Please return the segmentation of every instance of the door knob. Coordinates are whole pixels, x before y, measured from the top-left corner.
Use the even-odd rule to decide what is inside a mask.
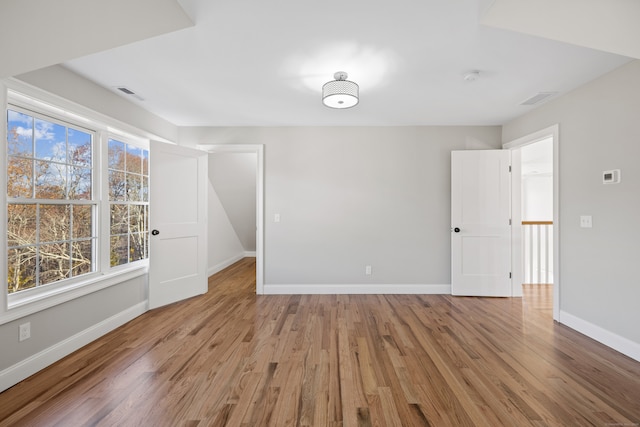
[[[159,230],[155,229],[153,230],[152,230],[151,234],[154,235],[154,236],[159,234],[160,233]]]
[[[452,230],[457,233],[461,232],[460,231],[460,228],[456,227]]]

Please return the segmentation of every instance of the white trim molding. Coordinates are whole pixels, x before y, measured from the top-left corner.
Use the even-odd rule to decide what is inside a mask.
[[[561,310],[562,325],[563,324],[617,351],[635,360],[640,362],[640,343],[635,342],[614,333],[587,321]]]
[[[244,252],[235,255],[215,265],[208,268],[207,273],[208,277],[213,275],[219,272],[228,267],[247,256]]]
[[[0,372],[0,392],[5,390],[70,354],[75,351],[141,315],[147,311],[147,301],[145,300],[92,326],[25,359],[1,371]]]
[[[549,137],[553,137],[553,245],[553,279],[554,283],[553,290],[553,319],[559,322],[561,321],[561,261],[560,257],[561,249],[560,231],[561,227],[560,220],[560,214],[561,210],[560,201],[560,176],[559,147],[560,143],[559,124],[555,124],[548,127],[508,142],[503,144],[501,148],[511,150],[520,148],[540,141]],[[512,262],[512,270],[516,269],[520,270],[523,266],[519,257]],[[514,244],[521,244],[521,240],[517,242],[512,239],[512,249]],[[520,274],[515,274],[514,279],[522,275]],[[512,197],[512,211],[514,210],[513,205],[514,201]],[[512,174],[512,183],[515,177]],[[511,218],[517,221],[519,218]],[[518,257],[521,251],[518,250]],[[518,214],[521,212],[517,209]],[[512,281],[512,288],[514,284]]]
[[[451,284],[264,284],[264,294],[269,295],[319,294],[406,294],[451,294]]]

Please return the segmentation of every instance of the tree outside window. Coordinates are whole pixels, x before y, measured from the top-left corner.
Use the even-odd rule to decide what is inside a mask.
[[[148,258],[149,235],[148,228],[149,151],[124,142],[109,138],[108,145],[108,163],[110,214],[110,266],[117,266]]]
[[[9,108],[7,116],[7,213],[8,293],[14,293],[90,273],[96,270],[95,247],[97,240],[95,222],[96,203],[93,194],[93,149],[94,133],[66,123]]]

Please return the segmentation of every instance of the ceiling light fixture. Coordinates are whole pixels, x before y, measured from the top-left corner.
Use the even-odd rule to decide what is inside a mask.
[[[354,82],[347,80],[348,74],[342,71],[338,71],[334,75],[335,80],[325,83],[322,88],[322,100],[324,105],[331,108],[342,109],[353,107],[359,103],[359,86]]]

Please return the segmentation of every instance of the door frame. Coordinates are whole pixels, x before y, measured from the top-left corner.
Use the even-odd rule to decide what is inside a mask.
[[[257,155],[256,176],[256,294],[260,295],[264,294],[264,145],[258,144],[201,144],[196,147],[209,153],[254,153]]]
[[[553,141],[553,268],[554,274],[553,297],[553,319],[561,323],[560,314],[561,276],[560,253],[560,218],[559,183],[560,179],[559,168],[559,124],[553,125],[503,144],[503,149],[512,150],[512,162],[515,166],[512,171],[512,218],[514,225],[512,232],[512,270],[514,274],[512,285],[512,291],[514,295],[521,295],[522,275],[522,243],[520,235],[521,229],[521,177],[519,148],[552,137]],[[520,287],[517,294],[516,287]]]

